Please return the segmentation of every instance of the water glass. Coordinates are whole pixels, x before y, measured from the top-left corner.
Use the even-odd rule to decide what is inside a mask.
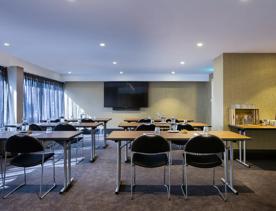
[[[5,131],[5,127],[0,127],[0,133],[3,133]]]
[[[208,126],[204,126],[203,129],[203,133],[204,135],[208,135],[209,129],[209,127]]]
[[[160,135],[161,129],[160,131],[160,127],[155,127],[155,133],[156,135]]]
[[[177,131],[177,124],[172,124],[171,127],[172,132],[173,131]]]
[[[46,133],[51,133],[52,131],[52,127],[47,127],[46,129]]]
[[[171,123],[174,124],[176,123],[176,120],[173,116],[171,119]]]

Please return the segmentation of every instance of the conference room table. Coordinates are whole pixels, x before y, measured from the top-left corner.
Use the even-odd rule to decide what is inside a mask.
[[[103,148],[106,148],[108,146],[107,143],[107,138],[106,140],[107,132],[107,123],[113,119],[111,118],[104,118],[99,117],[95,118],[92,118],[92,120],[98,123],[103,123],[104,129],[104,144]],[[76,119],[68,119],[67,122],[78,122],[78,120]]]
[[[214,135],[218,137],[224,141],[225,145],[224,161],[225,169],[225,178],[222,178],[222,180],[229,188],[232,192],[237,194],[238,192],[234,187],[234,182],[233,171],[234,173],[233,164],[233,147],[232,143],[238,141],[247,141],[252,138],[245,136],[241,134],[230,131],[209,131],[208,134]],[[121,184],[122,183],[121,178],[121,156],[122,142],[127,140],[130,141],[134,141],[138,137],[147,134],[151,135],[155,133],[147,131],[112,131],[106,139],[113,141],[117,143],[117,163],[116,183],[115,194],[119,193]],[[196,131],[187,131],[183,132],[173,133],[166,131],[160,131],[160,135],[167,139],[169,141],[186,141],[195,136],[202,134],[202,132]],[[228,162],[228,153],[230,157]]]
[[[97,158],[96,151],[96,135],[95,137],[96,132],[96,128],[104,123],[97,122],[81,123],[75,122],[71,122],[70,125],[72,125],[77,128],[90,128],[91,130],[91,149],[90,158],[90,162],[94,162]],[[61,123],[57,123],[49,122],[51,123],[44,122],[46,123],[40,123],[36,124],[39,125],[41,127],[46,127],[44,128],[50,127],[54,128],[55,127]]]
[[[137,127],[142,124],[146,124],[144,123],[132,122],[128,122],[124,121],[126,122],[122,122],[117,126],[124,129],[125,130],[135,129]],[[205,127],[209,127],[211,126],[205,123],[199,122],[190,122],[187,124],[189,124],[195,128],[198,129],[202,130]],[[162,130],[166,130],[170,129],[171,124],[166,122],[154,122],[153,124],[157,127],[161,128]],[[181,124],[180,122],[179,124]]]
[[[229,125],[230,130],[234,131],[236,130],[241,134],[246,136],[246,132],[249,131],[260,131],[275,130],[276,132],[276,126],[269,125],[253,124],[245,124],[243,125]],[[250,167],[246,160],[246,142],[243,142],[239,141],[239,157],[237,160],[238,162],[247,167]]]
[[[137,122],[142,119],[151,119],[148,117],[141,118],[135,117],[131,117],[133,118],[127,118],[123,120],[126,122]],[[183,121],[189,122],[189,123],[194,121],[195,120],[179,118],[175,118],[180,122],[185,122]],[[159,118],[155,119],[153,119],[155,123],[156,122],[161,122],[163,121]],[[167,118],[165,119],[169,119],[171,118]]]
[[[71,186],[74,179],[71,175],[71,141],[76,137],[80,135],[82,133],[79,131],[41,131],[24,133],[19,131],[1,131],[0,134],[0,141],[5,141],[9,138],[14,135],[29,135],[34,137],[43,142],[44,141],[53,141],[60,142],[62,146],[63,144],[64,156],[63,160],[64,166],[64,182],[63,187],[60,191],[60,193],[62,193],[68,190]]]

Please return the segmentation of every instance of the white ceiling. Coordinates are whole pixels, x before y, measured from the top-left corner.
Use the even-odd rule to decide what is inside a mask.
[[[121,70],[125,74],[137,72],[147,74],[176,72],[176,74],[195,74],[210,73],[213,58],[224,52],[276,52],[276,0],[46,0],[0,0],[0,50],[62,74],[72,72],[72,76],[77,75],[87,76],[97,74],[118,74]],[[205,45],[201,48],[196,47],[196,43],[200,41]],[[99,47],[99,42],[105,42],[107,46],[103,48]],[[4,42],[8,42],[12,45],[8,47],[2,46]],[[178,63],[183,60],[187,63],[184,66]],[[111,61],[117,61],[118,65],[113,65]]]

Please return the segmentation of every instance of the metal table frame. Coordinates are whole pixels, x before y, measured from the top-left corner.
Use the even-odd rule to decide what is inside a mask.
[[[226,183],[227,187],[235,194],[238,194],[238,192],[234,187],[234,180],[233,151],[233,142],[240,141],[241,143],[241,141],[245,142],[245,140],[223,140],[225,143],[225,149],[224,158],[225,156],[224,163],[224,169],[226,177],[227,178],[221,178],[222,182]],[[117,152],[116,177],[115,181],[116,181],[115,193],[118,194],[120,191],[120,187],[122,183],[121,176],[121,152],[122,148],[126,147],[127,144],[123,144],[122,146],[122,141],[126,141],[124,140],[116,140],[117,148]]]

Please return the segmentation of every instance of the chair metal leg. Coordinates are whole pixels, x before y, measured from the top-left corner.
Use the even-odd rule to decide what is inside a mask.
[[[217,189],[218,192],[221,198],[225,201],[227,200],[226,195],[227,190],[227,186],[225,185],[224,185],[226,188],[224,193],[224,195],[216,184],[215,186],[215,168],[213,168],[213,180],[212,178],[213,182],[213,186],[216,190]]]
[[[163,184],[166,185],[166,166],[164,166],[163,171]]]
[[[168,175],[169,173],[168,178],[168,200],[170,200],[170,196],[171,186],[171,154],[169,151],[169,161],[168,166],[169,170],[168,168]]]
[[[20,188],[26,185],[26,172],[24,167],[24,183],[21,184],[16,187],[5,195],[4,194],[3,199],[5,199],[10,195]],[[6,166],[7,155],[5,155],[5,162],[4,177],[3,186],[3,190],[5,190],[6,174],[6,168],[7,164]]]
[[[133,200],[133,188],[134,174],[133,160],[133,156],[131,154],[131,200]]]
[[[136,166],[134,164],[133,168],[134,172],[133,184],[134,188],[136,185]]]
[[[187,167],[186,158],[186,154],[184,154],[184,156],[182,168],[182,184],[181,186],[182,192],[186,200],[188,198],[188,194],[187,179]]]
[[[2,186],[3,184],[4,178],[3,165],[3,157],[1,156],[0,162],[0,166],[1,170],[0,168],[1,174]]]
[[[44,175],[44,163],[41,164],[41,178],[40,187],[39,196],[38,194],[39,199],[43,199],[48,193],[56,187],[55,176],[55,160],[53,156],[53,185],[47,190],[42,194],[43,181]]]

